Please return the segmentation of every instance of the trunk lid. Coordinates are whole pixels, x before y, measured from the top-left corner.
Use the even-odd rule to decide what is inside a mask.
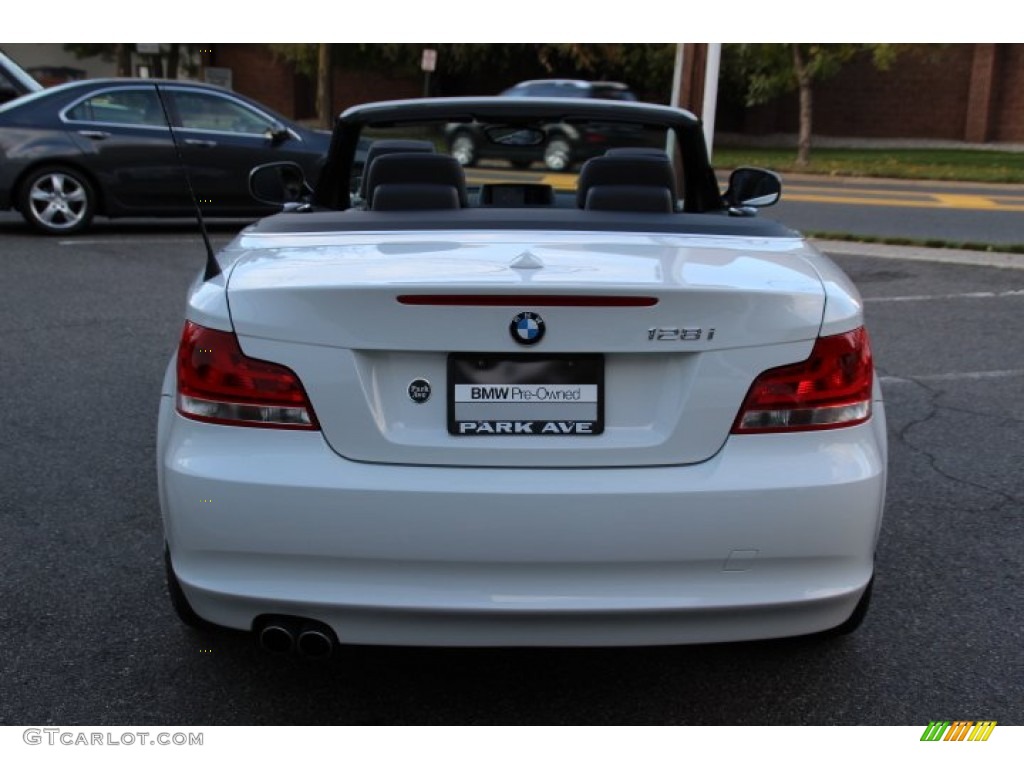
[[[328,443],[338,454],[356,461],[459,466],[628,466],[696,463],[713,456],[723,444],[750,383],[764,369],[805,359],[819,331],[824,309],[824,290],[800,240],[789,238],[744,239],[707,236],[517,232],[354,233],[302,237],[301,245],[283,247],[273,238],[245,236],[229,277],[228,298],[233,324],[245,354],[290,366],[302,379]],[[478,380],[483,384],[539,383],[554,393],[558,382],[580,385],[590,408],[547,402],[544,407],[502,401],[500,391],[485,391],[480,402],[466,403],[472,382],[459,367],[498,368]],[[451,415],[490,424],[537,420],[533,430],[554,421],[554,431],[460,432],[449,423]],[[587,421],[595,407],[602,412],[601,434],[581,434],[562,425]],[[539,319],[544,337],[532,346],[517,342],[513,320],[536,331]],[[586,371],[578,381],[566,372],[579,362]],[[448,387],[454,375],[464,388]]]

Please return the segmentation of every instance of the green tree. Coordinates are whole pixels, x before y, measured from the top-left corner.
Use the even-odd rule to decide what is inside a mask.
[[[134,44],[113,43],[109,44],[103,43],[71,43],[63,45],[63,49],[72,53],[78,58],[99,58],[105,61],[117,61],[116,75],[120,77],[131,77],[131,53],[134,48]]]
[[[183,68],[191,74],[195,67],[190,63],[196,47],[194,44],[169,43],[161,45],[160,54],[137,54],[148,65],[153,76],[176,79]],[[135,44],[117,43],[70,43],[63,45],[64,50],[71,52],[78,58],[90,58],[97,57],[103,60],[116,62],[116,74],[120,77],[129,77],[133,76],[132,65],[132,55],[135,50]],[[182,67],[183,55],[186,66]]]
[[[336,58],[335,49],[339,48],[339,44],[271,44],[270,48],[277,57],[291,64],[297,72],[313,79],[315,86],[317,119],[321,127],[329,129],[333,127],[333,68]]]
[[[655,44],[501,43],[407,43],[361,44],[330,44],[333,65],[352,70],[377,71],[400,77],[419,76],[422,50],[429,47],[438,50],[438,76],[458,79],[476,92],[491,93],[498,91],[521,79],[555,76],[623,80],[648,99],[667,100],[670,91],[675,44]],[[318,78],[319,44],[271,44],[274,53],[294,66],[297,71],[311,78]]]
[[[793,44],[734,44],[726,47],[726,55],[734,77],[738,76],[745,85],[745,101],[748,106],[762,104],[786,93],[796,90],[799,96],[799,122],[797,166],[804,167],[809,164],[811,147],[814,85],[835,75],[853,58],[864,53],[870,53],[874,66],[885,70],[906,46],[891,44]]]

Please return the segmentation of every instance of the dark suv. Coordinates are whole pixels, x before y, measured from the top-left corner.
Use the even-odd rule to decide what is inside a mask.
[[[572,80],[567,78],[525,81],[503,91],[500,95],[504,96],[527,97],[586,98],[595,98],[624,101],[637,101],[636,97],[625,84],[617,82]]]
[[[489,139],[486,125],[462,123],[447,125],[446,134],[450,154],[464,166],[472,166],[482,159],[499,159],[507,161],[517,168],[527,168],[536,161],[542,162],[547,169],[555,172],[568,171],[575,165],[615,147],[645,145],[644,137],[633,127],[613,124],[577,126],[569,121],[543,125],[537,140],[496,142]],[[501,97],[524,98],[540,97],[547,98],[587,99],[592,98],[625,101],[637,101],[636,97],[626,85],[616,82],[551,79],[525,81],[503,91]]]

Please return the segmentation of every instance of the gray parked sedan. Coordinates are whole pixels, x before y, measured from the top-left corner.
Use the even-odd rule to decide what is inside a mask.
[[[186,81],[138,79],[103,79],[78,81],[21,96],[0,106],[0,210],[17,209],[31,226],[44,233],[65,235],[85,229],[96,214],[112,217],[189,215],[194,209],[181,166],[187,167],[199,204],[208,216],[260,216],[274,211],[248,195],[248,173],[254,165],[277,160],[298,162],[309,178],[316,179],[328,148],[331,134],[306,128],[290,121],[251,99],[218,87]],[[167,122],[173,124],[181,155],[179,161]]]

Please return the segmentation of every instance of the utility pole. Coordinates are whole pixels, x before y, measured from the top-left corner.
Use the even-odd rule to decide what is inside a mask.
[[[333,104],[333,70],[331,52],[331,44],[321,43],[318,47],[317,90],[317,106],[319,120],[322,128],[331,129],[334,123]]]
[[[709,157],[712,151],[721,51],[721,43],[707,44],[679,43],[677,47],[676,59],[672,90],[671,104],[691,112],[701,118],[704,126],[705,140]]]

